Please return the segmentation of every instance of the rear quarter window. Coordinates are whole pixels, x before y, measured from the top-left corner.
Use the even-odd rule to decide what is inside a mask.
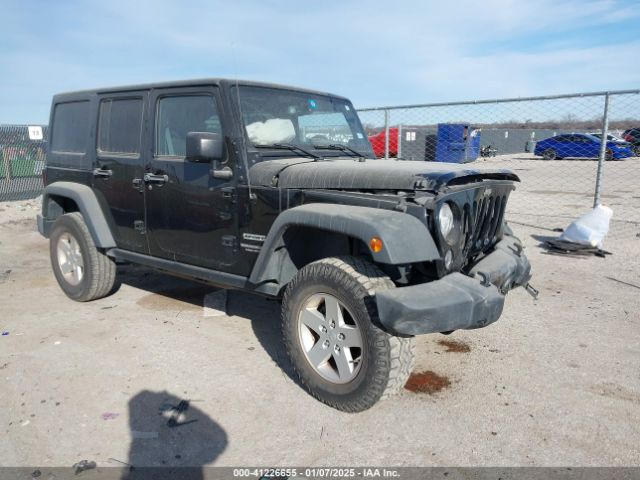
[[[54,110],[52,131],[51,134],[51,151],[62,153],[86,153],[86,149],[90,125],[90,105],[89,101],[78,101],[76,102],[60,103],[55,105]]]

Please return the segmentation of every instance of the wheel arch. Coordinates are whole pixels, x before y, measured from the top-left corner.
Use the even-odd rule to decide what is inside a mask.
[[[76,211],[81,213],[96,246],[104,249],[117,247],[115,241],[104,214],[94,193],[91,188],[85,185],[69,182],[55,182],[44,188],[42,202],[42,223],[39,219],[39,227],[43,235],[48,237],[53,223],[59,216]]]
[[[291,208],[281,213],[271,227],[252,270],[249,279],[255,286],[266,282],[276,282],[280,291],[304,265],[326,257],[357,254],[369,256],[372,263],[399,265],[435,260],[441,256],[427,227],[417,218],[402,212],[355,206],[313,203]],[[375,254],[368,248],[369,240],[374,236],[382,239],[383,249]]]

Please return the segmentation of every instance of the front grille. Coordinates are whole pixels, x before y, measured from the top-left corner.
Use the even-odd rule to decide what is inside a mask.
[[[501,229],[509,191],[495,192],[491,190],[481,189],[474,197],[473,201],[469,198],[461,206],[463,235],[462,244],[463,258],[469,258],[490,249],[497,241],[502,233]]]
[[[512,182],[484,182],[480,185],[466,186],[447,193],[438,199],[438,204],[449,203],[460,220],[455,237],[449,241],[443,238],[438,227],[434,225],[441,254],[444,260],[447,251],[452,251],[452,262],[442,270],[441,275],[446,272],[459,271],[471,264],[479,256],[493,249],[496,243],[501,240],[503,233],[503,222],[506,208],[510,193],[515,187]]]

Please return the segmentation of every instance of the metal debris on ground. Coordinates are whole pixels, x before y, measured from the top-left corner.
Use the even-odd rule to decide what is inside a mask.
[[[602,249],[596,246],[585,245],[567,241],[559,238],[547,238],[543,240],[542,246],[547,249],[547,253],[554,254],[580,256],[587,256],[594,255],[603,258],[607,255],[611,255],[611,252]]]
[[[628,286],[638,289],[640,289],[640,286],[635,284],[617,279],[613,277],[607,276],[603,277],[605,278],[612,281]]]
[[[196,422],[198,419],[188,420],[180,420],[185,417],[183,415],[189,408],[190,404],[190,400],[181,400],[176,407],[165,403],[159,409],[161,413],[169,411],[171,412],[170,417],[167,422],[167,426],[171,428],[182,426],[192,423]]]
[[[97,465],[95,461],[91,461],[83,460],[79,462],[72,465],[72,466],[75,470],[74,474],[77,475],[84,471],[88,470],[95,469]]]

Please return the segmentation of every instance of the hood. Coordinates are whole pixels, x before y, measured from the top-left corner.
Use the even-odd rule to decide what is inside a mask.
[[[466,164],[436,163],[435,162],[369,159],[365,161],[350,159],[316,161],[306,158],[289,158],[263,161],[252,166],[249,173],[251,184],[284,188],[380,190],[425,190],[436,191],[446,186],[457,185],[490,179],[519,181],[519,177],[509,170],[470,166]]]

